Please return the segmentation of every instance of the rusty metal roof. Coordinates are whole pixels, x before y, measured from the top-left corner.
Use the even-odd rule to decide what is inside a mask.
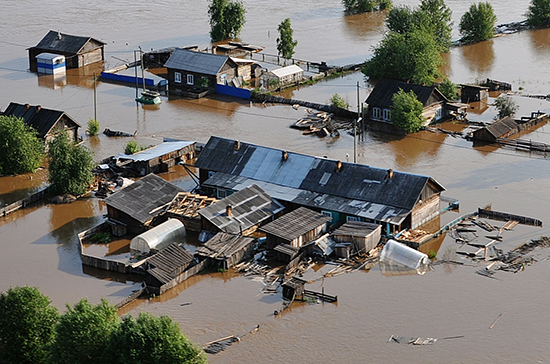
[[[181,188],[151,173],[142,178],[134,183],[111,195],[105,199],[105,203],[113,208],[121,211],[142,223],[146,222],[160,213],[162,211],[154,211],[159,207],[170,203],[179,192],[184,192]]]
[[[208,220],[223,232],[237,234],[265,221],[284,209],[280,203],[274,200],[261,188],[253,184],[234,193],[217,202],[198,211],[200,215]],[[227,206],[231,206],[232,211],[230,216],[227,215],[226,211]]]
[[[274,235],[280,238],[290,241],[303,235],[316,228],[325,224],[331,220],[331,216],[327,216],[304,207],[301,207],[280,217],[259,229],[259,230],[268,234]]]

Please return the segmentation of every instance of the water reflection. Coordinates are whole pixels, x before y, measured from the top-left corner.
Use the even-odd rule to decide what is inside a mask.
[[[446,134],[440,133],[435,133],[427,131],[422,131],[402,139],[390,142],[387,145],[394,151],[395,159],[395,168],[402,170],[406,170],[417,163],[417,161],[427,156],[436,157],[438,152],[446,138]]]
[[[550,28],[548,29],[544,29],[529,31],[529,34],[531,38],[532,44],[537,52],[546,52],[546,53],[550,52]]]
[[[495,56],[493,46],[493,39],[489,40],[470,45],[460,47],[462,55],[467,64],[470,71],[478,73],[488,73],[491,71],[494,64]]]
[[[58,74],[54,75],[38,75],[37,79],[38,81],[38,86],[48,88],[55,89],[59,89],[64,87],[67,83],[67,79],[66,74]]]
[[[387,15],[387,11],[379,11],[375,12],[370,12],[350,15],[346,15],[343,17],[346,30],[348,30],[348,34],[361,40],[365,40],[367,37],[380,34],[383,29],[384,23]]]

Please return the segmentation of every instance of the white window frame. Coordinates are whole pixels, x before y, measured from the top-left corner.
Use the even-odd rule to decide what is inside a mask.
[[[387,121],[390,121],[391,119],[391,110],[386,108],[384,109],[383,110],[383,119]]]
[[[372,115],[374,119],[381,119],[381,109],[379,107],[375,107],[374,106]]]
[[[361,221],[359,217],[355,216],[347,216],[346,218],[346,222],[356,222]]]
[[[321,214],[322,214],[331,218],[332,219],[328,222],[332,222],[334,218],[331,211],[323,210],[321,210]]]
[[[444,108],[440,107],[436,110],[435,119],[436,120],[440,120],[442,118],[443,114],[443,109]]]
[[[183,82],[182,81],[181,74],[180,72],[175,72],[174,75],[174,82],[179,83]]]
[[[190,85],[194,85],[194,75],[192,74],[187,74],[187,84]]]

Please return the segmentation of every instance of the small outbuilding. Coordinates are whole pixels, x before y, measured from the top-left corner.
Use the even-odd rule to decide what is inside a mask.
[[[327,230],[327,225],[331,217],[314,211],[304,207],[301,207],[293,211],[282,216],[259,229],[262,232],[266,233],[266,245],[268,249],[273,249],[280,244],[288,244],[294,247],[300,248],[305,244],[316,238]]]
[[[157,173],[166,172],[178,163],[187,161],[195,157],[196,141],[166,141],[158,145],[131,155],[123,154],[119,154],[117,160],[117,165],[131,170],[138,175],[143,176],[152,173]]]
[[[291,263],[290,262],[299,254],[300,250],[300,249],[291,245],[282,243],[284,244],[282,244],[277,245],[274,249],[276,253],[277,260],[285,264]]]
[[[469,84],[461,84],[461,101],[465,103],[476,102],[487,100],[489,96],[489,87],[477,85]]]
[[[292,65],[272,70],[267,72],[262,75],[262,80],[264,80],[264,85],[268,85],[274,81],[278,83],[278,85],[283,85],[300,82],[304,76],[304,70],[296,65]]]
[[[36,130],[39,138],[43,139],[46,144],[52,139],[57,132],[64,130],[68,132],[70,136],[75,142],[79,140],[78,130],[81,126],[76,120],[63,111],[43,108],[39,105],[34,106],[27,104],[22,104],[11,102],[2,114],[5,116],[12,116],[23,119],[26,124]]]
[[[58,31],[50,30],[46,36],[35,46],[28,49],[30,70],[37,73],[38,67],[37,56],[42,53],[47,53],[65,56],[67,68],[78,68],[98,62],[104,61],[104,47],[106,43],[90,37],[69,35]]]
[[[108,220],[112,226],[112,231],[115,236],[122,236],[127,232],[138,234],[147,230],[152,226],[155,218],[159,217],[164,210],[173,200],[179,192],[185,192],[180,188],[173,184],[154,174],[149,174],[130,185],[109,196],[104,200],[107,206]]]
[[[198,212],[202,217],[202,226],[204,230],[246,235],[252,234],[262,224],[272,220],[275,216],[284,209],[284,206],[277,201],[272,199],[265,191],[256,185],[252,185],[232,194],[213,204],[202,209]]]
[[[351,221],[346,223],[334,231],[331,235],[334,241],[338,243],[352,243],[356,252],[368,252],[378,245],[381,239],[382,229],[381,225],[372,223],[356,221]]]
[[[66,65],[65,56],[61,55],[49,53],[42,53],[36,56],[37,64],[37,72],[44,74],[53,74],[55,75],[60,74],[64,74],[66,70]]]
[[[179,243],[182,238],[186,236],[186,229],[182,222],[176,219],[168,219],[168,220],[153,228],[133,238],[130,243],[130,251],[132,255],[147,255],[152,251],[156,251],[172,243]]]
[[[228,269],[245,259],[251,257],[254,246],[255,238],[239,235],[235,235],[221,232],[217,234],[196,250],[195,255],[200,259],[209,259],[209,265],[221,269]]]
[[[302,299],[305,291],[305,285],[306,281],[297,277],[293,277],[287,281],[282,284],[283,291],[282,294],[284,299],[289,300],[296,300],[294,299],[300,300]]]
[[[477,141],[481,141],[491,143],[495,143],[498,138],[505,138],[514,134],[518,132],[518,124],[513,117],[507,117],[496,121],[491,124],[476,130],[472,133],[473,139]]]

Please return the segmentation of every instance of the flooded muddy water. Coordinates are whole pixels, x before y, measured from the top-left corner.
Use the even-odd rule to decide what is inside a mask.
[[[147,312],[172,315],[194,342],[203,343],[233,334],[242,335],[260,323],[260,329],[209,360],[214,363],[289,362],[353,363],[361,361],[381,363],[547,362],[550,351],[547,308],[549,260],[543,260],[519,273],[500,274],[496,280],[474,274],[480,267],[467,265],[437,265],[423,276],[386,277],[377,266],[368,272],[347,273],[323,281],[326,293],[338,295],[338,304],[296,304],[279,316],[272,315],[282,305],[280,295],[261,295],[262,282],[229,273],[195,276],[161,297],[133,303],[121,313]],[[158,1],[154,3],[98,1],[3,0],[3,14],[11,14],[0,23],[0,106],[2,111],[11,101],[64,110],[84,126],[93,115],[93,73],[102,70],[96,66],[69,72],[64,80],[28,73],[27,48],[36,44],[51,28],[69,34],[92,36],[106,42],[106,69],[133,60],[133,50],[197,44],[202,48],[209,46],[207,2]],[[506,251],[532,238],[548,235],[550,172],[548,156],[489,146],[473,146],[470,141],[425,131],[404,138],[370,132],[360,137],[357,161],[373,166],[432,176],[447,189],[444,195],[460,199],[460,214],[491,203],[494,209],[541,219],[544,228],[517,227],[507,235],[501,247]],[[97,87],[97,117],[102,128],[134,133],[139,145],[159,144],[164,136],[206,142],[211,134],[288,150],[343,160],[352,160],[353,137],[344,131],[339,138],[317,139],[287,127],[305,112],[281,105],[265,105],[219,96],[198,100],[164,98],[157,109],[136,105],[134,88],[100,82]],[[141,285],[137,278],[109,274],[81,266],[76,233],[102,223],[106,209],[99,200],[90,198],[67,205],[41,204],[0,219],[0,291],[16,285],[36,286],[61,308],[86,296],[96,303],[102,296],[116,304]],[[276,54],[277,25],[289,16],[297,43],[296,58],[341,65],[365,61],[384,34],[383,13],[343,16],[341,1],[272,1],[246,0],[247,22],[239,39],[252,44],[265,46],[265,53]],[[550,94],[550,30],[537,30],[499,37],[483,43],[452,49],[446,56],[443,69],[455,84],[490,78],[512,83],[514,90],[530,94]],[[336,92],[348,100],[353,110],[357,108],[357,81],[362,102],[371,88],[359,72],[290,91],[287,96],[314,102],[325,102]],[[0,201],[6,204],[42,184],[46,177],[41,170],[37,176],[0,177]],[[128,138],[83,137],[97,160],[122,152]],[[491,1],[500,24],[522,19],[530,1]],[[433,346],[416,347],[386,343],[390,335],[443,338],[464,335],[459,339],[440,340]],[[537,110],[550,111],[548,101],[515,96],[520,106],[519,117]],[[471,120],[489,121],[497,114],[490,101],[476,106],[467,114]],[[446,2],[453,11],[455,38],[459,19],[472,2],[455,0]],[[542,125],[521,138],[550,143],[550,127]],[[181,169],[162,176],[185,188],[192,188],[192,182]],[[450,238],[433,244],[439,255],[451,254],[457,247]],[[441,224],[458,217],[458,212],[441,215]],[[464,125],[448,123],[441,128],[461,131]],[[416,6],[416,1],[404,0],[394,4]],[[499,314],[503,315],[493,329],[488,328]],[[320,291],[320,281],[310,287]]]

